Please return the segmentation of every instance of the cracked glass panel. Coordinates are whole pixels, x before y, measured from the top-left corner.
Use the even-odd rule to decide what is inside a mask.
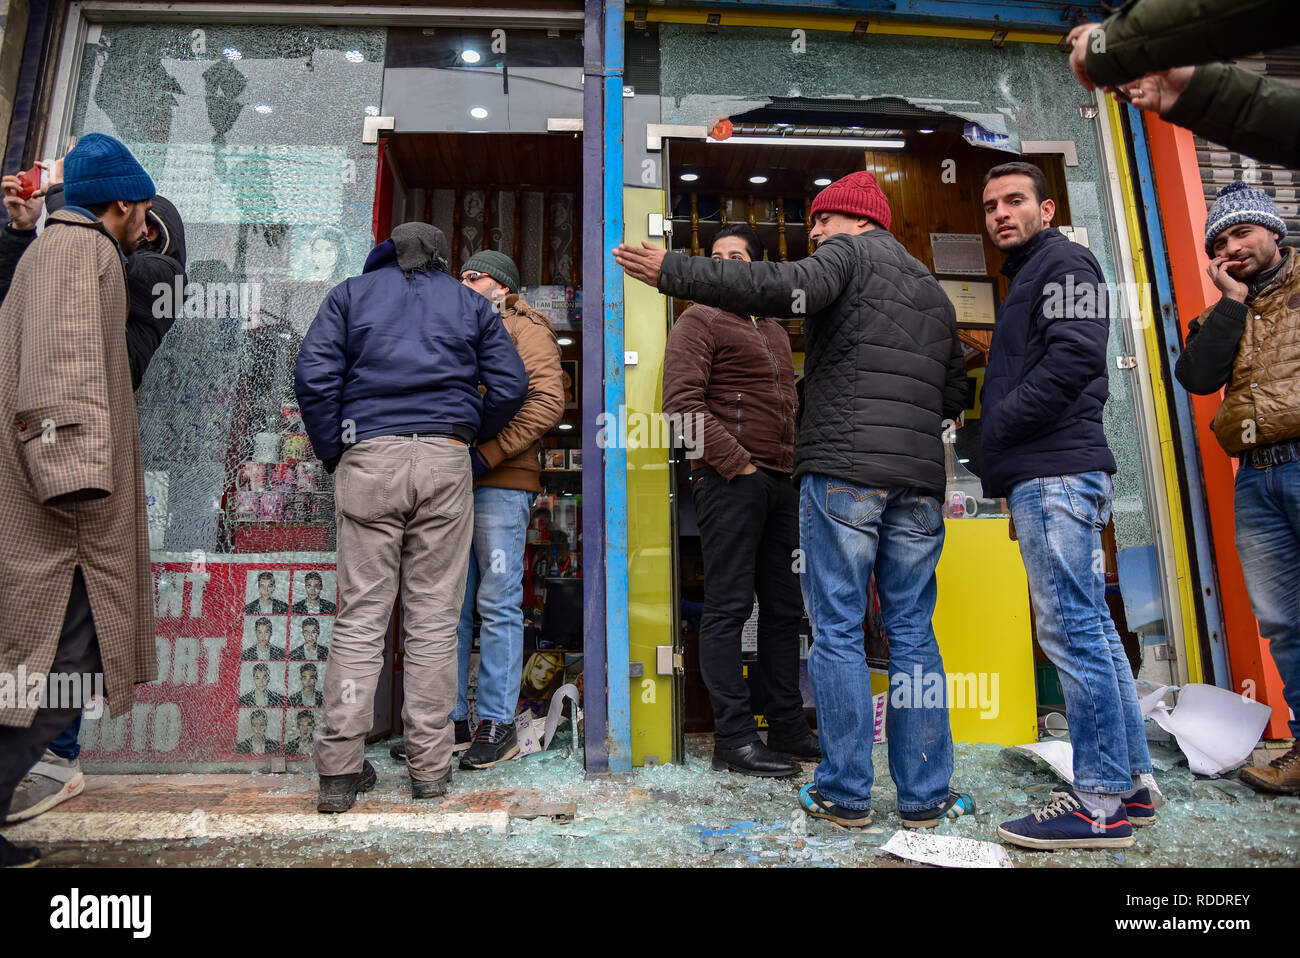
[[[113,25],[91,27],[81,63],[71,133],[103,132],[125,141],[184,220],[188,284],[168,292],[184,310],[154,356],[137,393],[157,594],[159,681],[138,688],[132,711],[86,720],[81,735],[91,762],[220,766],[281,756],[291,762],[308,760],[337,602],[332,482],[312,453],[295,404],[292,368],[304,334],[329,289],[360,270],[371,247],[377,148],[362,143],[363,117],[379,113],[386,31],[302,26],[198,24]]]

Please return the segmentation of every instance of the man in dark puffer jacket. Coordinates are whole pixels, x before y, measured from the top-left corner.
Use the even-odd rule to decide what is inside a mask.
[[[996,246],[1009,255],[1001,270],[1012,279],[1008,294],[998,311],[982,399],[981,462],[985,497],[1007,497],[1027,574],[1039,643],[1060,673],[1073,748],[1073,788],[1054,793],[1048,808],[998,827],[1004,840],[1029,848],[1126,847],[1134,843],[1126,807],[1148,822],[1154,820],[1150,796],[1138,777],[1152,771],[1132,673],[1106,604],[1101,535],[1110,517],[1116,463],[1105,438],[1101,413],[1108,394],[1106,355],[1109,326],[1108,289],[1094,255],[1049,226],[1055,211],[1043,173],[1030,163],[1016,162],[993,167],[986,176],[984,192],[985,224]]]
[[[855,828],[871,823],[873,713],[863,636],[868,580],[875,569],[891,649],[890,766],[898,787],[898,807],[905,826],[924,827],[974,811],[970,797],[949,791],[954,756],[946,706],[911,688],[916,675],[945,675],[931,619],[937,596],[935,570],[945,536],[940,501],[945,484],[942,435],[965,407],[965,368],[952,305],[934,278],[887,230],[891,217],[887,200],[870,172],[857,172],[827,187],[812,203],[814,255],[794,263],[753,263],[688,257],[653,248],[618,247],[614,256],[630,275],[675,296],[758,315],[806,316],[805,404],[795,451],[795,473],[801,482],[800,538],[804,564],[802,583],[815,638],[809,661],[824,759],[799,799],[806,814]]]

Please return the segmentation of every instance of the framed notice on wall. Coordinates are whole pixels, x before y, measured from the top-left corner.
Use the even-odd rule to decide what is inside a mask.
[[[941,286],[955,307],[958,327],[992,328],[996,317],[995,281],[986,277],[937,277]]]

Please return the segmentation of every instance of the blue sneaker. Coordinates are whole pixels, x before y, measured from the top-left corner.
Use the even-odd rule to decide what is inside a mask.
[[[944,821],[953,820],[964,815],[973,815],[977,809],[972,797],[965,793],[950,793],[949,797],[942,805],[923,811],[899,811],[903,826],[910,828],[922,828],[933,827]]]
[[[1149,790],[1145,787],[1141,787],[1130,796],[1123,799],[1124,808],[1129,821],[1134,827],[1153,825],[1156,821],[1155,803]],[[1059,785],[1052,789],[1051,794],[1054,797],[1069,790],[1068,786]]]
[[[997,830],[998,836],[1008,843],[1031,849],[1082,848],[1127,848],[1134,844],[1132,828],[1123,805],[1108,821],[1104,815],[1093,814],[1071,788],[1051,793],[1052,801],[1046,807],[1023,818],[1003,823]]]
[[[799,794],[800,804],[805,813],[811,817],[827,820],[844,827],[863,827],[871,824],[872,820],[870,809],[853,809],[840,806],[820,794],[812,782],[802,788]]]

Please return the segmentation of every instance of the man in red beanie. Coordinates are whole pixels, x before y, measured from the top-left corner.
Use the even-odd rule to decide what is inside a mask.
[[[937,594],[935,572],[945,535],[940,501],[946,484],[942,435],[966,404],[965,368],[951,303],[930,273],[889,232],[889,203],[870,172],[856,172],[825,188],[811,206],[814,254],[797,262],[779,263],[695,258],[649,246],[618,246],[614,255],[629,275],[670,295],[752,314],[805,318],[805,395],[795,453],[795,473],[800,482],[801,583],[815,638],[809,658],[823,760],[799,798],[805,813],[853,828],[871,823],[873,709],[863,636],[868,581],[874,570],[890,645],[889,762],[898,790],[898,809],[904,827],[927,827],[974,811],[971,797],[950,791],[954,752],[945,701],[946,678],[931,620]]]

